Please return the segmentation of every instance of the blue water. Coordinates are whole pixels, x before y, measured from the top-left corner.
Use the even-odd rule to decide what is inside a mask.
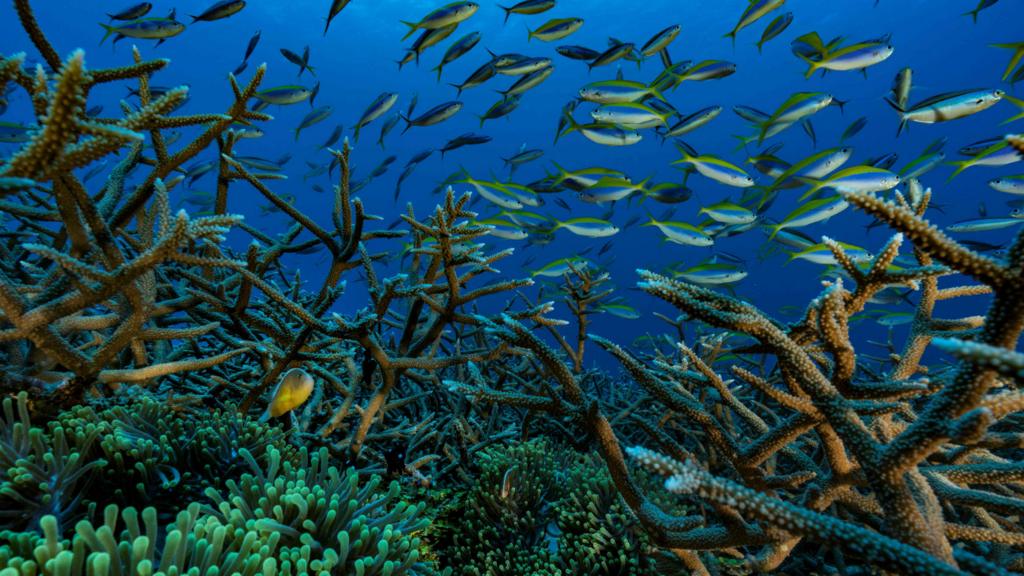
[[[573,133],[551,145],[560,109],[587,82],[615,77],[617,65],[593,69],[555,54],[557,44],[577,44],[604,50],[609,36],[641,44],[668,24],[682,24],[682,33],[669,49],[674,60],[726,59],[737,63],[738,73],[722,80],[685,83],[667,98],[684,114],[715,104],[726,108],[716,120],[685,138],[696,148],[742,165],[748,153],[735,150],[734,134],[750,134],[749,126],[730,111],[740,103],[771,111],[794,91],[827,91],[849,103],[844,114],[833,106],[813,117],[820,149],[836,145],[839,135],[856,117],[867,116],[869,123],[850,143],[856,151],[848,167],[874,156],[897,151],[900,168],[937,137],[948,136],[947,159],[958,159],[957,148],[979,140],[1021,130],[1023,125],[997,126],[1018,110],[1007,101],[970,118],[933,126],[917,124],[896,139],[897,115],[882,101],[897,71],[908,65],[915,69],[912,102],[941,92],[971,88],[999,88],[1020,96],[999,79],[1012,52],[989,47],[991,43],[1021,41],[1024,1],[1004,0],[980,14],[977,24],[961,14],[975,6],[975,0],[851,0],[791,0],[780,10],[739,33],[735,48],[722,35],[733,27],[747,0],[721,0],[714,2],[560,0],[556,9],[537,16],[513,15],[504,26],[502,10],[489,0],[446,41],[426,51],[419,65],[395,66],[412,39],[401,41],[406,29],[398,20],[416,20],[441,2],[355,0],[336,18],[326,38],[322,33],[327,0],[277,2],[253,0],[239,14],[217,22],[199,22],[157,48],[152,41],[128,39],[99,46],[105,13],[126,7],[120,2],[35,2],[38,19],[62,56],[82,47],[92,68],[129,64],[133,41],[147,58],[170,58],[173,64],[152,79],[157,86],[191,85],[191,99],[183,112],[222,112],[231,100],[226,74],[240,63],[246,43],[258,29],[263,37],[241,79],[248,80],[259,61],[269,63],[264,87],[295,83],[297,68],[279,55],[279,47],[299,52],[308,44],[317,76],[297,78],[303,85],[322,82],[316,104],[334,106],[334,115],[293,140],[293,129],[310,108],[306,104],[268,109],[275,119],[263,125],[264,139],[242,141],[238,153],[275,158],[292,151],[287,181],[272,184],[280,194],[294,194],[298,208],[325,221],[332,198],[309,189],[313,183],[330,188],[326,175],[303,182],[307,161],[324,163],[330,155],[316,150],[339,121],[349,130],[369,102],[382,91],[399,92],[398,111],[418,93],[418,112],[456,96],[447,82],[459,82],[489,58],[484,49],[551,57],[557,70],[545,83],[527,93],[513,115],[479,126],[477,119],[515,78],[499,77],[463,93],[464,110],[448,122],[399,135],[401,125],[388,137],[386,151],[376,145],[381,119],[366,128],[352,156],[358,180],[391,153],[399,157],[389,172],[359,194],[369,210],[391,223],[409,202],[422,217],[441,199],[430,194],[440,180],[464,165],[477,179],[508,175],[501,161],[524,145],[545,150],[545,157],[518,170],[515,181],[525,183],[541,178],[553,160],[571,169],[602,165],[627,172],[634,180],[678,181],[680,173],[669,165],[679,154],[648,131],[642,143],[624,148],[603,147]],[[720,249],[745,258],[749,276],[735,287],[735,293],[774,314],[785,305],[801,307],[820,291],[822,266],[777,255],[761,262],[756,254],[767,239],[761,229],[717,241],[714,250],[663,243],[656,228],[634,226],[619,233],[609,254],[596,260],[606,264],[621,295],[644,315],[637,321],[605,315],[594,318],[593,330],[623,343],[665,327],[650,312],[672,313],[664,304],[634,290],[637,268],[660,270],[678,262],[695,265]],[[805,65],[790,52],[790,41],[811,30],[827,39],[840,34],[852,42],[892,33],[895,55],[867,72],[845,72],[804,80]],[[1021,165],[996,168],[974,167],[947,184],[952,168],[944,166],[922,177],[946,212],[929,214],[940,226],[976,216],[981,202],[992,217],[1007,214],[1010,196],[991,190],[985,182],[997,176],[1023,172]],[[495,247],[517,246],[516,255],[498,265],[508,278],[529,275],[521,263],[532,257],[530,269],[605,243],[559,231],[554,242],[540,248],[494,239]],[[828,222],[803,229],[815,237],[823,234],[876,251],[888,236],[883,226],[866,233],[869,217],[850,209]],[[405,183],[398,204],[393,201],[394,183],[410,155],[469,131],[491,135],[493,142],[428,158]],[[269,233],[283,230],[290,222],[281,214],[261,215],[262,196],[242,183],[234,183],[228,207]],[[695,175],[688,180],[695,196],[679,208],[674,219],[697,223],[700,206],[739,195],[738,191]],[[563,41],[527,41],[527,30],[553,17],[584,17],[583,29]],[[0,53],[26,52],[37,59],[9,4],[0,10]],[[451,42],[474,29],[484,38],[468,55],[447,66],[440,84],[431,70]],[[769,141],[786,144],[780,155],[792,163],[814,152],[809,139],[798,126]],[[768,21],[785,10],[795,12],[795,22],[759,54],[754,45]],[[208,0],[156,1],[151,16],[163,16],[173,7],[182,21],[209,6]],[[123,83],[97,89],[88,102],[112,113],[125,95]],[[662,68],[658,58],[650,58],[639,68],[632,62],[620,62],[625,78],[650,82]],[[651,203],[615,206],[613,221],[618,225],[649,208],[657,215],[666,207]],[[365,288],[351,276],[349,293],[338,304],[347,313],[366,305]],[[795,192],[784,192],[767,216],[780,219],[797,205]],[[294,259],[313,287],[318,280],[319,255]],[[24,96],[18,93],[3,121],[30,119]],[[575,216],[600,216],[606,208],[584,204],[565,191]],[[963,236],[996,243],[1007,241],[1014,232],[1007,230]],[[944,316],[979,312],[975,302],[941,310]],[[562,219],[571,216],[550,201],[541,211]],[[206,175],[192,189],[213,191],[214,175]],[[884,336],[884,329],[867,322],[865,338]],[[370,250],[400,250],[400,242],[371,244]],[[475,206],[485,216],[499,211],[483,202]],[[235,232],[231,240],[241,247],[250,240]],[[212,148],[199,159],[213,159]]]

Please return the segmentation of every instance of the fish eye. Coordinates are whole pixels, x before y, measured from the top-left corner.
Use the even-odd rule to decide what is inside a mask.
[[[1004,91],[1000,89],[996,89],[993,93],[995,97],[1001,97],[1005,95],[1005,93]]]

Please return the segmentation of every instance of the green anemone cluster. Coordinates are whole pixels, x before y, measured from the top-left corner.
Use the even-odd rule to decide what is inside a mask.
[[[17,397],[5,399],[0,417],[0,525],[19,530],[35,528],[42,516],[53,515],[65,531],[93,505],[155,506],[170,517],[186,502],[199,498],[207,486],[220,486],[225,479],[236,477],[248,467],[239,453],[243,448],[261,462],[270,446],[291,458],[295,452],[280,428],[261,423],[229,406],[225,409],[181,410],[170,403],[142,393],[108,402],[108,406],[79,405],[58,415],[44,428],[31,424],[26,394]]]
[[[434,527],[435,548],[443,564],[464,575],[637,575],[656,574],[654,550],[614,488],[606,469],[599,461],[553,447],[543,439],[490,449],[480,454],[480,470],[469,489],[457,495],[441,513]]]
[[[27,396],[4,399],[0,416],[0,527],[0,576],[237,574],[248,575],[391,575],[435,573],[416,535],[428,525],[422,507],[403,502],[397,481],[383,490],[380,477],[361,478],[355,469],[341,470],[329,463],[326,448],[312,453],[285,443],[283,431],[239,414],[234,408],[206,411],[202,421],[170,403],[142,395],[123,403],[99,408],[83,405],[58,415],[46,429],[31,425]]]

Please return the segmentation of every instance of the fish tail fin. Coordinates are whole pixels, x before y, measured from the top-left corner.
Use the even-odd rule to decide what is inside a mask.
[[[117,32],[115,27],[107,24],[100,23],[99,25],[106,31],[103,37],[100,42],[100,45],[102,45],[108,37]]]
[[[190,15],[192,14],[188,15],[192,20],[191,25],[200,20],[200,17],[195,15]]]
[[[970,11],[962,13],[962,17],[963,16],[971,15],[973,23],[976,24],[977,22],[977,17],[980,10],[981,9],[975,9]]]
[[[443,68],[444,67],[440,64],[430,70],[438,72],[437,73],[437,82],[440,82]]]
[[[401,23],[409,27],[409,29],[405,35],[403,36],[402,40],[404,40],[411,36],[418,28],[418,23],[414,23],[406,21],[401,21]]]
[[[354,143],[358,143],[358,142],[361,126],[357,124],[354,128],[354,132],[353,139]]]
[[[306,64],[305,68],[308,69],[311,74],[315,77],[316,77],[316,74],[315,69],[313,66]]]
[[[762,54],[763,43],[762,41],[758,41],[756,44],[758,51],[759,55]]]
[[[499,5],[497,6],[505,12],[504,18],[503,25],[507,23],[511,14],[511,8],[505,6]]]
[[[406,122],[406,125],[401,134],[405,133],[410,129],[412,125],[412,121],[406,116],[400,113],[399,112],[399,117]]]
[[[841,100],[837,98],[833,98],[832,103],[840,108],[841,114],[845,114],[845,106],[851,101],[847,100]]]
[[[959,161],[949,162],[948,164],[952,166],[956,166],[956,168],[952,174],[947,178],[947,182],[952,180],[962,172],[972,165],[971,163],[973,159]]]
[[[449,84],[449,86],[455,87],[457,90],[457,97],[461,96],[462,86],[458,84],[451,83],[447,83]]]
[[[729,38],[731,39],[733,48],[735,49],[735,46],[737,30],[733,30],[727,33],[722,36],[724,38]]]
[[[768,240],[772,240],[784,227],[782,223],[771,226],[771,232],[769,235]]]
[[[826,185],[824,181],[802,176],[793,176],[794,179],[800,182],[812,186],[798,199],[802,201],[811,196]]]

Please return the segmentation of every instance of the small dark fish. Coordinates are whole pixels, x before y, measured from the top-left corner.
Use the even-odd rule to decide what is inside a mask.
[[[649,57],[666,49],[669,44],[677,37],[681,30],[681,25],[675,25],[667,27],[653,36],[641,47],[640,52],[642,56]]]
[[[852,122],[844,131],[840,137],[839,142],[841,144],[846,140],[856,135],[866,126],[868,121],[866,117],[860,117]]]
[[[87,182],[101,172],[106,168],[106,162],[102,162],[97,164],[86,173],[82,178],[83,183]]]
[[[455,42],[447,49],[442,58],[440,63],[432,70],[437,70],[437,80],[440,81],[444,66],[459,58],[468,52],[478,44],[481,38],[480,32],[474,31],[464,36]]]
[[[864,164],[888,170],[898,161],[898,155],[895,153],[891,153],[885,155],[867,160]]]
[[[776,37],[787,29],[792,22],[794,17],[792,12],[787,12],[775,18],[765,29],[760,40],[756,43],[759,53],[761,53],[763,45],[767,42]]]
[[[488,80],[494,77],[497,73],[497,68],[491,60],[477,69],[461,84],[449,84],[458,90],[457,95],[460,96],[463,90],[481,85]]]
[[[588,64],[588,69],[592,69],[595,67],[606,65],[624,58],[635,50],[635,45],[631,43],[620,43],[612,46],[598,56]]]
[[[142,2],[116,13],[107,13],[111,20],[134,20],[142,18],[151,11],[153,4],[149,2]]]
[[[418,103],[418,93],[414,93],[413,97],[411,99],[406,111],[406,116],[412,116],[413,113]]]
[[[243,61],[247,61],[252,54],[255,49],[261,38],[261,31],[257,31],[250,39],[247,45],[243,59]]]
[[[529,149],[521,148],[517,153],[507,158],[502,158],[503,162],[511,168],[511,174],[521,165],[539,159],[544,155],[544,151],[540,149]]]
[[[472,133],[465,133],[448,141],[440,150],[442,159],[445,153],[468,145],[477,145],[486,143],[492,140],[491,136]]]
[[[241,74],[246,70],[248,65],[248,60],[241,62],[238,67],[232,71],[232,75],[237,77]]]
[[[512,96],[501,99],[491,106],[483,115],[479,116],[480,120],[480,126],[483,127],[485,121],[491,119],[495,119],[503,117],[509,114],[517,108],[520,102],[519,96]]]
[[[297,141],[300,135],[301,131],[326,119],[333,111],[333,107],[328,105],[311,110],[302,120],[299,125],[295,130],[295,140]]]
[[[505,11],[505,17],[504,22],[506,24],[511,14],[533,15],[542,13],[554,7],[556,3],[555,0],[523,0],[509,7],[499,5],[498,7]]]
[[[572,210],[571,208],[565,200],[561,198],[555,198],[554,202],[559,206],[566,210],[571,212]]]
[[[326,36],[332,21],[345,7],[349,4],[350,0],[332,0],[328,15],[326,21],[324,32],[324,36]]]
[[[426,149],[416,154],[411,158],[410,158],[406,165],[407,167],[409,166],[416,165],[422,162],[431,156],[435,149]]]
[[[304,50],[303,55],[301,56],[287,49],[283,48],[280,49],[280,53],[290,62],[298,66],[299,68],[299,76],[308,69],[311,74],[315,76],[315,69],[309,65],[309,56],[310,50],[308,44]]]
[[[948,137],[942,136],[933,141],[922,153],[922,155],[928,155],[936,153],[942,151],[945,145],[948,141]]]
[[[462,109],[463,103],[459,101],[450,101],[438,105],[432,108],[415,118],[403,117],[407,124],[402,133],[406,132],[413,126],[417,126],[421,127],[434,125],[449,119]]]
[[[373,169],[369,175],[369,178],[376,178],[386,173],[392,163],[394,163],[397,158],[394,154],[384,159],[378,166]]]
[[[586,47],[575,45],[564,45],[556,47],[556,52],[563,56],[574,60],[589,61],[593,60],[602,54],[595,50]]]
[[[91,117],[95,117],[102,113],[103,107],[102,105],[96,105],[91,107],[86,110],[86,115]]]
[[[384,141],[386,137],[393,129],[401,118],[400,114],[397,113],[393,114],[382,124],[378,141],[381,148],[385,147]]]
[[[343,128],[341,124],[337,124],[335,128],[324,143],[317,148],[320,149],[325,149],[330,147],[336,143],[340,137],[343,131]]]
[[[318,81],[314,86],[311,91],[309,99],[309,103],[311,108],[313,108],[315,99],[319,92],[320,88],[320,82]]]
[[[214,4],[199,15],[190,15],[193,23],[201,21],[213,21],[229,17],[241,11],[246,5],[246,0],[222,0]]]
[[[631,227],[635,225],[643,219],[640,215],[634,215],[623,224],[622,229],[626,229]]]
[[[597,254],[598,258],[603,255],[613,248],[613,241],[609,241],[602,245]]]
[[[812,145],[815,149],[817,145],[817,140],[815,131],[813,125],[809,119],[806,119],[800,123],[805,132],[812,141]]]
[[[321,186],[318,184],[313,184],[311,187],[315,192],[320,193],[324,193],[325,189]]]

